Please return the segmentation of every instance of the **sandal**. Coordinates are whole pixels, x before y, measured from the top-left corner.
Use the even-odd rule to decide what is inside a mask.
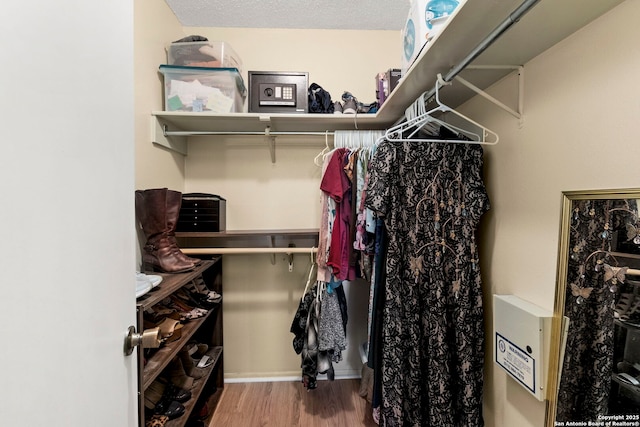
[[[173,335],[176,328],[180,323],[180,321],[169,318],[165,318],[161,323],[157,325],[160,330],[160,334],[161,338],[167,338]]]
[[[215,291],[208,289],[202,277],[198,277],[185,286],[194,294],[196,298],[203,300],[208,303],[219,303],[223,297]]]
[[[181,320],[191,320],[198,319],[204,317],[208,314],[208,310],[200,308],[194,308],[186,304],[184,301],[177,297],[172,295],[170,298],[171,300],[171,304],[175,306],[181,316]]]
[[[171,335],[167,336],[163,341],[165,343],[170,343],[176,341],[180,339],[182,335],[182,330],[184,325],[182,323],[178,323],[175,327]]]
[[[200,308],[209,309],[213,308],[213,304],[211,302],[207,301],[205,297],[201,294],[195,294],[188,290],[183,288],[174,293],[174,295],[181,299],[186,303]]]

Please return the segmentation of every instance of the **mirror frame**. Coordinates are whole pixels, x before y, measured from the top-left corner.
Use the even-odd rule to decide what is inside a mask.
[[[556,286],[550,343],[550,350],[548,367],[546,419],[545,427],[554,427],[556,419],[557,398],[561,372],[563,351],[561,340],[563,335],[563,321],[569,260],[569,247],[572,206],[573,202],[581,200],[626,199],[640,199],[640,188],[630,188],[626,189],[610,189],[567,191],[562,192],[561,212]]]

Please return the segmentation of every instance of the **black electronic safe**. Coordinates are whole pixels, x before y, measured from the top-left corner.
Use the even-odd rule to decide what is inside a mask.
[[[284,72],[248,71],[249,91],[249,99],[248,112],[271,113],[307,113],[308,105],[308,72]]]

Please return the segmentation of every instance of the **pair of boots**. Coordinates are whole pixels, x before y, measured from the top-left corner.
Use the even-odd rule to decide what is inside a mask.
[[[179,273],[191,270],[202,260],[186,256],[179,248],[175,237],[175,230],[181,206],[182,193],[165,188],[157,189],[139,190],[135,191],[135,200],[136,216],[147,240],[142,254],[144,271],[160,271],[168,273]]]

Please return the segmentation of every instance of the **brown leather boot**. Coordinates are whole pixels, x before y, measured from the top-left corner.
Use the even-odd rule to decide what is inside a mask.
[[[178,273],[194,269],[194,264],[178,257],[169,237],[169,230],[167,226],[167,188],[160,189],[137,190],[135,194],[136,215],[146,238],[143,254],[144,270],[159,271],[170,273]]]
[[[179,191],[167,190],[167,203],[166,218],[168,238],[174,247],[174,252],[176,257],[184,261],[193,263],[195,265],[201,264],[201,260],[197,258],[193,258],[188,256],[181,251],[177,243],[175,236],[175,231],[177,224],[179,213],[181,207],[182,195]]]

